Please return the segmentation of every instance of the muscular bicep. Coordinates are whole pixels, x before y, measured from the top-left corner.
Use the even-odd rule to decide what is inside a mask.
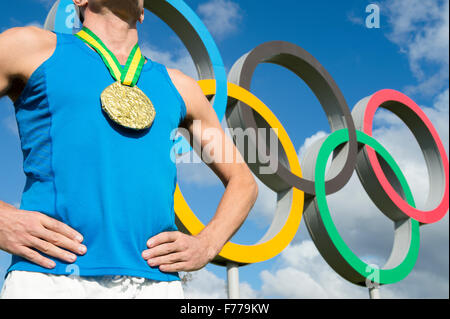
[[[249,173],[249,169],[240,153],[229,136],[225,133],[217,116],[211,104],[196,81],[177,70],[173,69],[168,69],[169,74],[176,87],[185,101],[186,107],[186,116],[184,121],[181,125],[183,135],[187,138],[195,151],[201,158],[216,174],[222,181],[226,185],[232,176],[238,174]]]
[[[185,126],[190,135],[191,143],[196,152],[207,165],[212,169],[226,186],[232,175],[247,169],[247,167],[240,153],[235,146],[231,138],[225,132],[211,104],[204,94],[196,82],[190,90],[190,97],[187,103],[187,114]]]

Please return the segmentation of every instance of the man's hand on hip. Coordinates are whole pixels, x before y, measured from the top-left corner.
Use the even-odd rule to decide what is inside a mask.
[[[28,260],[45,268],[51,269],[56,266],[53,261],[41,255],[38,251],[61,260],[65,262],[72,263],[76,261],[77,255],[84,255],[88,249],[80,243],[83,241],[82,235],[65,224],[58,221],[38,212],[26,211],[18,209],[11,205],[0,201],[0,249],[12,254],[20,256]]]
[[[202,268],[208,264],[216,255],[210,246],[206,237],[198,236],[191,236],[178,232],[164,232],[150,239],[147,243],[148,250],[146,250],[142,253],[142,257],[146,260],[149,266],[154,267],[159,267],[160,271],[167,272],[194,271]]]

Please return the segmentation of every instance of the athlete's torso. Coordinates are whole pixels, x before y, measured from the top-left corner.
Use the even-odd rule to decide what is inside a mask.
[[[146,249],[147,240],[158,233],[176,230],[174,219],[173,198],[177,177],[176,166],[172,159],[172,149],[174,145],[171,135],[185,117],[186,110],[183,100],[173,84],[164,65],[150,60],[145,64],[137,86],[149,97],[156,109],[156,117],[152,127],[146,131],[138,132],[123,128],[112,122],[101,109],[100,98],[102,91],[114,81],[99,55],[73,35],[57,34],[56,51],[32,75],[15,105],[24,158],[24,169],[27,178],[20,209],[42,212],[67,224],[83,234],[88,251],[86,255],[78,257],[74,266],[52,259],[58,264],[54,270],[47,270],[14,255],[10,270],[36,271],[57,274],[78,274],[82,276],[113,275],[137,276],[155,280],[169,281],[178,279],[177,274],[164,274],[156,268],[150,268],[140,254]]]

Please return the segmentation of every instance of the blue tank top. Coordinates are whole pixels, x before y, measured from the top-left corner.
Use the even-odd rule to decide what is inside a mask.
[[[15,108],[23,153],[26,182],[20,206],[21,210],[38,211],[67,224],[82,234],[88,250],[86,256],[79,256],[73,265],[48,257],[56,262],[56,268],[49,270],[33,264],[22,258],[14,255],[8,272],[16,270],[64,275],[97,276],[113,275],[141,277],[159,281],[179,281],[178,273],[162,273],[158,268],[151,268],[141,256],[146,247],[148,239],[162,232],[176,231],[174,208],[174,193],[177,181],[176,164],[172,161],[175,142],[170,136],[179,126],[186,113],[186,108],[182,98],[168,75],[166,67],[148,58],[137,85],[153,102],[157,115],[152,127],[148,131],[138,132],[123,128],[111,121],[101,108],[100,97],[102,91],[114,81],[100,56],[75,36],[57,33],[57,45],[53,55],[33,73],[21,95],[15,104]]]

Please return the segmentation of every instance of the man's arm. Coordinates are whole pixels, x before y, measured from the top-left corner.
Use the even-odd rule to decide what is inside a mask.
[[[35,27],[18,27],[7,30],[0,35],[0,97],[8,96],[15,102],[29,78],[35,69],[50,57],[56,46],[56,35],[48,31]]]
[[[54,262],[42,256],[38,251],[70,263],[76,260],[76,254],[83,255],[86,251],[86,247],[81,244],[83,236],[68,226],[39,212],[24,211],[4,202],[0,201],[0,249],[12,254],[20,256],[46,268],[55,268]],[[0,35],[0,97],[9,96],[13,101],[17,99],[34,70],[50,57],[56,46],[56,38],[53,33],[33,27],[9,29]]]
[[[202,150],[206,145],[213,155],[207,162],[213,161],[208,166],[212,169],[225,185],[226,189],[222,199],[212,220],[200,234],[194,237],[177,232],[163,233],[150,239],[148,243],[149,250],[143,251],[143,256],[152,267],[159,266],[160,270],[166,272],[191,271],[202,268],[216,257],[224,246],[244,222],[256,200],[258,192],[257,185],[251,172],[233,143],[226,135],[213,108],[195,80],[178,71],[169,69],[169,73],[175,85],[184,99],[187,107],[187,114],[184,126],[189,132],[193,139],[190,143],[200,146]],[[214,154],[235,154],[233,162],[226,162],[219,158],[214,158]],[[207,131],[215,130],[215,138],[205,138]],[[194,121],[201,121],[201,130],[194,130]]]

